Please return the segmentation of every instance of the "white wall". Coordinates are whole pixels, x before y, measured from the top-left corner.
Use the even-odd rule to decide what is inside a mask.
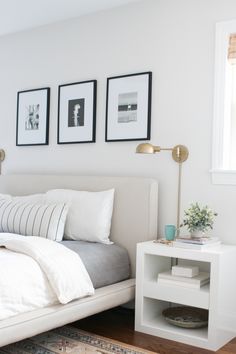
[[[177,164],[173,162],[168,151],[155,156],[134,154],[137,142],[104,143],[106,77],[149,70],[153,72],[152,142],[165,147],[171,147],[179,143],[187,145],[190,151],[190,157],[183,167],[183,209],[191,202],[196,201],[212,206],[219,214],[215,226],[215,234],[228,242],[236,242],[235,220],[236,214],[236,186],[220,186],[212,185],[209,171],[211,167],[211,147],[213,104],[214,50],[215,22],[236,18],[236,0],[146,0],[138,3],[54,25],[49,26],[0,38],[0,146],[6,150],[6,159],[3,166],[3,174],[16,173],[49,173],[147,176],[156,177],[160,181],[159,226],[161,234],[165,223],[175,223],[177,176]],[[98,79],[97,136],[96,144],[56,145],[57,109],[57,86],[60,84],[91,79]],[[50,146],[32,147],[15,147],[16,96],[17,90],[51,86],[50,141]]]

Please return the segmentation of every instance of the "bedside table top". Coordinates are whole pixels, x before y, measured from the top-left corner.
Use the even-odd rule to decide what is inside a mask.
[[[203,249],[199,250],[199,249],[177,247],[172,245],[168,245],[157,243],[153,241],[149,241],[145,242],[137,243],[137,250],[149,254],[172,257],[175,258],[181,258],[201,260],[205,261],[209,260],[209,261],[220,256],[233,252],[236,254],[236,245],[230,245],[222,244],[214,246],[207,246]]]

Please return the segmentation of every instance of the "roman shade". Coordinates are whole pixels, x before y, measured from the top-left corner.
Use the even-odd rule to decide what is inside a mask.
[[[236,32],[235,34],[231,34],[229,38],[228,55],[228,59],[231,65],[232,64],[236,64]]]

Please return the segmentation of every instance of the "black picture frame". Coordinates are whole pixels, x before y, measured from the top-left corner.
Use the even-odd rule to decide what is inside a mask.
[[[58,86],[58,116],[57,139],[57,144],[67,144],[90,143],[96,143],[96,128],[97,84],[97,80],[87,80],[89,81],[74,82],[61,85]]]
[[[107,77],[106,108],[105,141],[108,142],[127,141],[150,140],[151,134],[151,106],[152,84],[152,71],[144,72],[112,77]]]
[[[17,103],[16,126],[16,146],[24,146],[45,145],[49,145],[49,125],[50,103],[50,88],[48,87],[19,91],[17,93]]]

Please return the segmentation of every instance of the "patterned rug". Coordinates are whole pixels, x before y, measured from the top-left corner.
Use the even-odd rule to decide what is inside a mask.
[[[158,354],[153,352],[148,351],[116,341],[89,333],[71,326],[64,326],[51,331],[46,332],[28,339],[0,348],[0,354],[54,354],[59,353],[82,354],[108,354],[112,353],[121,354]]]

